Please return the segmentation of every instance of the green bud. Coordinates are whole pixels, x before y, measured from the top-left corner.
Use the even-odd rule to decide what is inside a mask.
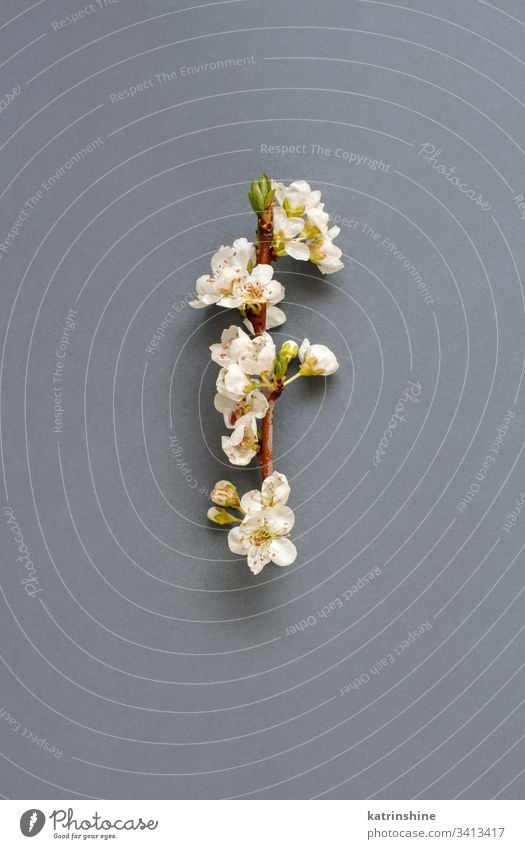
[[[267,174],[263,172],[261,174],[259,182],[260,182],[261,188],[266,197],[271,191],[271,183],[269,178]]]
[[[287,365],[282,363],[277,356],[275,360],[274,359],[273,373],[276,380],[280,380],[284,378],[286,374],[287,370]]]
[[[250,191],[248,196],[253,209],[257,214],[263,211],[265,207],[263,194],[262,193],[258,182],[254,180],[252,183]]]
[[[213,507],[208,510],[207,515],[208,519],[215,523],[219,525],[224,525],[236,523],[240,521],[239,519],[222,508]]]
[[[253,180],[248,195],[251,205],[254,211],[259,214],[267,208],[273,200],[274,194],[269,177],[263,172],[258,180]]]
[[[297,344],[293,340],[288,340],[282,344],[280,350],[279,348],[278,357],[282,360],[286,360],[288,364],[293,358],[297,357],[299,348]]]
[[[290,340],[283,343],[278,352],[274,364],[274,374],[277,379],[281,379],[285,377],[290,363],[298,354],[298,345],[294,342]]]

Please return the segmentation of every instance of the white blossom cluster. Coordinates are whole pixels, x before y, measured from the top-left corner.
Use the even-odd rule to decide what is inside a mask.
[[[341,259],[342,251],[332,242],[340,232],[339,226],[329,227],[329,215],[324,209],[324,203],[320,203],[321,195],[320,190],[312,190],[306,181],[299,180],[291,183],[288,187],[281,183],[272,181],[276,204],[273,208],[274,246],[275,253],[279,256],[286,254],[298,260],[310,261],[319,267],[320,271],[325,274],[333,273],[344,267]]]
[[[214,401],[215,408],[224,416],[225,425],[233,431],[230,435],[222,437],[222,448],[233,465],[247,465],[257,452],[258,448],[257,427],[256,421],[263,418],[268,409],[268,401],[261,389],[269,383],[269,375],[273,368],[276,352],[275,345],[271,336],[266,332],[252,338],[239,327],[234,325],[223,331],[220,343],[210,346],[212,360],[221,366],[216,384],[217,392]]]
[[[258,426],[269,411],[269,400],[279,395],[287,384],[299,377],[331,375],[339,368],[335,355],[323,344],[311,344],[307,338],[299,345],[290,340],[277,349],[268,330],[284,323],[287,317],[277,305],[285,296],[284,286],[273,277],[273,266],[258,262],[255,244],[241,237],[230,246],[222,246],[212,257],[210,274],[199,277],[196,283],[197,298],[190,303],[195,309],[213,305],[240,310],[248,333],[239,326],[231,325],[222,332],[220,342],[210,346],[212,360],[221,367],[216,382],[215,408],[223,417],[230,434],[222,436],[222,448],[231,464],[246,466],[261,450]],[[284,475],[274,471],[263,481],[261,490],[252,490],[241,497],[230,481],[218,481],[210,497],[215,506],[208,511],[208,518],[217,524],[238,524],[227,534],[231,552],[246,555],[251,572],[258,574],[268,562],[287,567],[295,560],[297,552],[288,536],[294,524],[294,513],[287,504],[291,489]],[[340,228],[328,226],[329,220],[319,191],[313,191],[305,181],[296,181],[287,187],[262,175],[260,182],[254,181],[256,196],[252,203],[260,216],[263,209],[271,209],[273,231],[271,248],[273,259],[287,254],[296,259],[313,261],[324,274],[342,269],[341,250],[332,243]],[[255,335],[252,319],[265,308],[265,330]],[[300,364],[297,373],[287,380],[288,366],[297,358]],[[226,507],[234,508],[242,514],[240,518],[227,511]]]
[[[265,304],[269,306],[273,318],[267,326],[277,326],[285,321],[284,313],[273,305],[283,300],[285,293],[283,285],[273,278],[273,266],[266,264],[256,264],[256,255],[255,244],[243,238],[234,241],[233,246],[222,246],[213,256],[211,262],[211,274],[199,277],[196,282],[197,299],[190,302],[191,307],[200,308],[215,304],[221,307],[242,309],[242,311]]]
[[[254,574],[258,574],[266,564],[272,562],[280,566],[289,566],[296,558],[297,552],[295,546],[287,537],[295,523],[295,516],[290,507],[286,506],[290,493],[290,488],[286,476],[275,471],[263,481],[261,490],[252,490],[244,494],[240,500],[235,486],[230,481],[218,481],[210,497],[216,505],[235,507],[245,514],[238,526],[231,529],[228,535],[228,544],[232,552],[247,556],[248,566]],[[238,521],[224,510],[214,507],[208,513],[209,518],[221,524],[231,523],[231,519]],[[230,521],[225,521],[225,516],[230,517]]]

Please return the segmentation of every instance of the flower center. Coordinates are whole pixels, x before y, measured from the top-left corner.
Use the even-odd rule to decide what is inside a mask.
[[[257,529],[254,533],[250,535],[249,540],[252,545],[259,546],[264,545],[272,541],[275,537],[273,533],[270,530],[266,524],[260,528]]]
[[[231,418],[233,424],[236,421],[244,415],[252,410],[252,405],[248,402],[244,403],[239,403],[233,412]]]
[[[246,433],[240,443],[239,447],[243,450],[256,451],[258,446],[257,440],[254,437],[252,433]]]
[[[326,256],[326,252],[322,250],[323,246],[323,237],[317,239],[313,242],[310,247],[311,255],[311,259],[318,261],[323,260]]]

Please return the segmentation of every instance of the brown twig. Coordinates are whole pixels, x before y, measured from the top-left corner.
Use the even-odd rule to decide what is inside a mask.
[[[280,388],[268,396],[269,407],[262,423],[260,445],[258,454],[263,482],[273,472],[273,425],[274,405],[282,390]],[[257,264],[272,264],[275,258],[272,246],[273,238],[273,202],[258,216],[258,227],[256,245]],[[247,316],[252,323],[255,335],[260,335],[266,331],[266,322],[267,304],[261,304],[259,312],[247,309]]]
[[[272,264],[275,258],[272,247],[273,237],[273,207],[275,202],[273,202],[259,215],[259,222],[256,246],[257,259],[258,263],[267,264]]]
[[[262,425],[259,458],[262,478],[263,482],[273,471],[273,420],[275,400],[271,395],[268,401],[269,405],[268,410],[263,420]]]
[[[258,228],[256,240],[256,258],[258,264],[271,264],[275,258],[272,247],[273,237],[273,219],[272,204],[259,215],[258,220]],[[246,313],[254,328],[255,335],[260,335],[266,330],[266,316],[267,308],[266,304],[261,304],[259,311],[247,309]]]

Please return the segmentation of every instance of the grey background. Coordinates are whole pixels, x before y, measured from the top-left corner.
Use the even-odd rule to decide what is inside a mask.
[[[122,0],[55,31],[51,24],[83,6],[70,0],[3,1],[1,8],[2,91],[21,90],[0,114],[1,193],[0,242],[41,183],[97,136],[104,143],[67,170],[35,205],[1,261],[1,453],[5,504],[16,516],[38,576],[40,592],[29,598],[14,536],[2,521],[0,789],[4,798],[520,798],[523,793],[523,517],[508,534],[501,527],[523,489],[524,296],[521,281],[525,224],[513,199],[525,190],[523,165],[525,8],[518,0],[385,3],[372,0],[185,2]],[[347,218],[338,241],[345,253],[345,270],[322,280],[313,266],[282,261],[275,276],[285,284],[288,321],[276,338],[308,338],[333,346],[342,367],[330,381],[297,381],[278,403],[276,467],[291,479],[299,557],[291,569],[268,568],[256,579],[228,550],[222,530],[208,527],[206,490],[226,474],[246,490],[259,482],[257,468],[231,469],[220,451],[221,418],[212,410],[215,374],[207,349],[233,315],[215,310],[196,312],[184,305],[217,246],[254,231],[246,196],[249,181],[263,169],[285,181],[303,177],[322,190],[330,214]],[[78,309],[64,364],[62,433],[53,432],[53,374],[65,316]],[[408,379],[421,382],[419,403],[410,403],[377,469],[371,461]],[[516,413],[478,493],[462,513],[457,506],[479,472],[508,409]],[[419,155],[425,143],[490,205],[488,211],[473,202]],[[317,614],[375,566],[382,573],[323,618]],[[172,304],[180,307],[153,356],[145,349]],[[236,68],[183,73],[182,67],[252,56]],[[113,104],[109,95],[153,78],[150,88]],[[398,657],[395,647],[426,620],[432,626]],[[337,150],[383,160],[382,171],[343,158]],[[261,145],[305,145],[298,154],[265,153]],[[419,272],[433,299],[426,303],[409,268]],[[315,624],[286,637],[287,629],[304,619]],[[160,85],[154,75],[174,71],[176,77]],[[390,653],[396,661],[369,672]],[[63,752],[56,758],[39,739]]]

